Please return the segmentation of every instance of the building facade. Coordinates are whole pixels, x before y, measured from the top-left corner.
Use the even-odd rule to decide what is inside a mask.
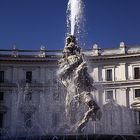
[[[15,48],[12,50],[1,50],[0,53],[0,129],[1,134],[7,136],[23,136],[27,135],[40,136],[48,134],[65,133],[67,118],[65,114],[65,97],[67,92],[64,86],[60,82],[57,76],[58,62],[61,56],[61,51],[46,51],[44,47],[40,47],[40,51],[27,50],[19,50]],[[140,134],[140,109],[139,111],[140,93],[140,46],[136,46],[126,47],[123,41],[118,48],[101,50],[95,43],[92,49],[83,51],[84,55],[89,67],[89,72],[93,78],[95,86],[97,90],[93,93],[94,98],[101,108],[102,114],[101,120],[95,122],[90,120],[87,125],[84,133],[91,134],[95,133],[100,134]]]

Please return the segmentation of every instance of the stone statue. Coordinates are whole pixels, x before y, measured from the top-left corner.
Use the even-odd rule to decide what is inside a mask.
[[[76,55],[77,51],[80,55],[80,50],[81,48],[77,46],[76,40],[74,36],[70,35],[70,36],[66,38],[66,42],[63,52],[64,56],[63,54],[64,59],[66,56],[66,58],[71,55]]]
[[[75,102],[77,106],[81,104],[79,103],[83,103],[87,106],[88,110],[84,113],[84,116],[82,120],[78,120],[76,123],[76,125],[71,129],[75,132],[81,133],[86,125],[90,118],[91,119],[95,121],[101,118],[100,108],[95,101],[91,92],[94,92],[96,89],[93,84],[93,80],[89,73],[87,72],[88,68],[86,62],[83,57],[83,54],[81,54],[81,49],[77,44],[76,39],[73,35],[69,35],[66,39],[66,43],[63,52],[63,56],[61,60],[60,58],[59,65],[59,69],[58,74],[60,79],[63,84],[67,89],[66,102],[66,112],[68,117],[72,118],[74,116],[71,114],[75,113],[77,113],[73,111],[73,105],[75,109],[74,103],[75,105]]]

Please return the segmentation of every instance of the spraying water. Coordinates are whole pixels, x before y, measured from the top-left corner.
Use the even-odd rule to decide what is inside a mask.
[[[83,18],[84,20],[83,16],[83,12],[84,6],[82,0],[69,0],[67,8],[67,25],[69,32],[69,34],[73,35],[81,33],[80,32],[80,26],[82,23]]]
[[[67,13],[68,17],[67,23],[69,31],[64,48],[63,53],[63,57],[60,59],[59,64],[58,76],[62,84],[66,87],[67,91],[66,99],[65,104],[67,119],[69,116],[69,120],[70,124],[68,126],[74,125],[73,127],[69,129],[69,132],[76,132],[80,133],[83,132],[84,128],[89,120],[91,119],[96,121],[97,120],[101,118],[100,108],[97,104],[95,100],[93,99],[92,92],[94,92],[95,88],[93,84],[93,80],[89,73],[88,72],[88,68],[85,60],[84,59],[82,52],[81,54],[81,49],[78,44],[77,46],[77,41],[75,36],[80,36],[81,28],[81,24],[83,21],[83,5],[82,0],[69,0],[68,5]],[[84,112],[83,117],[81,120],[78,116],[78,119],[75,114],[78,114],[78,108],[81,103],[83,103],[88,108],[86,112]]]
[[[58,75],[61,82],[66,88],[67,89],[66,102],[65,101],[66,107],[66,111],[67,119],[69,116],[70,124],[74,124],[73,128],[71,128],[70,132],[76,132],[80,133],[83,132],[84,128],[89,120],[90,119],[95,120],[95,121],[101,118],[100,108],[97,104],[95,100],[93,99],[92,92],[93,92],[97,89],[94,86],[93,80],[89,73],[88,72],[88,67],[85,60],[84,61],[83,55],[80,50],[82,49],[77,45],[77,44],[75,36],[71,35],[69,35],[66,39],[66,43],[63,52],[63,56],[61,60],[60,58],[59,65]],[[82,115],[85,116],[81,119],[77,118],[75,114],[79,113],[78,112],[77,109],[78,111],[77,107],[79,107],[80,103],[82,103],[89,109]]]

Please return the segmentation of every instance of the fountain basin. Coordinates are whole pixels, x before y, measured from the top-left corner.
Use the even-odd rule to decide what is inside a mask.
[[[39,137],[20,137],[15,139],[18,140],[138,140],[140,139],[140,135],[109,135],[101,134],[85,135],[87,134],[83,135],[78,134],[76,135],[50,135]],[[8,140],[14,140],[14,138],[7,138],[9,139],[5,139]]]

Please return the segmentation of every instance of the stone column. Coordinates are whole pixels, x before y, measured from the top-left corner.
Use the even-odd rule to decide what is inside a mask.
[[[17,83],[18,81],[18,69],[15,65],[13,68],[13,70],[12,79],[13,83]]]
[[[121,94],[119,100],[121,104],[121,106],[127,107],[127,103],[126,98],[127,94],[126,96],[127,92],[126,93],[127,89],[128,88],[121,88]]]
[[[45,135],[48,131],[49,121],[51,121],[47,119],[49,118],[48,115],[49,115],[48,104],[47,99],[46,101],[47,98],[45,89],[41,90],[39,92],[40,101],[39,102],[39,110],[38,111],[39,115],[38,113],[39,117],[39,122],[38,122],[40,125],[41,130],[40,131],[40,135]],[[52,103],[51,100],[50,103]]]
[[[40,67],[40,79],[41,83],[45,83],[46,78],[46,74],[45,67]]]
[[[16,127],[18,116],[17,118],[18,114],[18,110],[16,102],[17,104],[17,95],[16,91],[17,93],[16,89],[14,89],[11,94],[12,94],[11,98],[12,97],[11,101],[12,99],[11,106],[11,126],[10,124],[11,128],[10,127],[11,131],[11,135],[14,136],[16,135]]]
[[[133,129],[131,125],[132,125],[131,120],[132,122],[131,113],[131,112],[128,105],[128,101],[126,101],[130,99],[127,99],[128,97],[127,93],[128,94],[129,94],[127,88],[122,88],[121,90],[121,94],[120,98],[122,99],[120,99],[122,111],[122,121],[121,119],[122,125],[122,129],[123,133],[130,133],[132,130]]]
[[[126,64],[124,63],[120,63],[120,80],[126,80],[126,72],[127,74],[126,68]]]
[[[99,76],[98,69],[99,71],[98,67],[95,67],[93,70],[92,74],[93,76],[94,81],[98,82],[99,80]]]

